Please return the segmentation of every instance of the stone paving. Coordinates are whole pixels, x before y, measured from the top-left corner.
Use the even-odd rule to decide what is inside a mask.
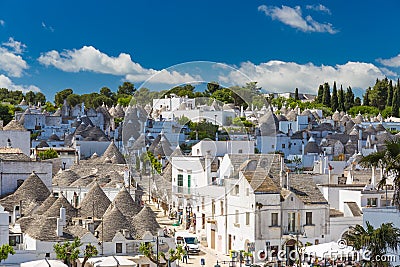
[[[202,266],[212,266],[216,265],[218,259],[220,267],[227,267],[230,265],[227,263],[223,264],[222,261],[230,261],[229,256],[220,253],[207,247],[201,246],[201,251],[197,254],[190,254],[187,263],[183,263],[182,261],[179,261],[179,266],[201,267]],[[150,206],[157,214],[157,220],[163,229],[165,225],[169,229],[178,231],[183,230],[180,226],[173,226],[174,221],[165,216],[161,208],[159,209],[156,204],[151,203]],[[201,265],[201,259],[205,259],[204,260],[205,265]]]

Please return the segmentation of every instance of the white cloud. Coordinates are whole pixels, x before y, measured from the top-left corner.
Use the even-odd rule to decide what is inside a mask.
[[[0,47],[0,70],[5,71],[9,76],[16,77],[21,77],[24,70],[28,69],[29,67],[25,60],[18,54],[21,54],[26,46],[20,42],[16,41],[12,38],[9,38],[8,42],[3,43]]]
[[[6,88],[9,90],[14,91],[19,90],[25,93],[29,91],[38,92],[40,92],[40,90],[37,86],[31,85],[18,85],[14,84],[10,78],[2,74],[0,74],[0,88]]]
[[[380,59],[382,58],[377,59],[378,62],[385,66],[390,67],[400,67],[400,54],[396,56],[388,59]]]
[[[1,19],[0,20],[0,26],[4,26],[5,25],[5,21]]]
[[[49,32],[54,32],[54,28],[45,24],[46,23],[42,21],[41,25],[43,29],[44,28],[46,30],[51,31]]]
[[[329,23],[320,23],[314,20],[311,16],[307,16],[303,18],[301,7],[299,6],[294,7],[294,8],[282,5],[282,7],[270,6],[262,5],[258,7],[258,10],[263,12],[274,20],[277,20],[287,25],[305,32],[327,32],[332,34],[339,32],[331,26],[333,25]]]
[[[317,5],[308,5],[307,4],[306,9],[317,11],[324,12],[330,15],[331,13],[330,9],[325,6],[321,4]]]
[[[332,84],[335,80],[339,86],[342,84],[344,88],[349,86],[357,88],[366,88],[375,82],[376,78],[383,78],[384,74],[379,68],[372,64],[360,62],[347,62],[346,64],[333,66],[324,66],[326,65],[317,66],[311,63],[302,65],[292,62],[272,61],[256,65],[250,62],[242,63],[238,70],[240,71],[233,71],[228,75],[224,77],[220,77],[221,81],[226,82],[235,83],[241,85],[249,81],[243,77],[247,76],[257,83],[264,89],[270,92],[288,92],[293,91],[297,86],[303,93],[316,93],[319,85],[325,82]]]
[[[13,53],[18,54],[22,54],[26,48],[26,45],[21,42],[14,40],[14,38],[13,37],[9,37],[9,40],[7,42],[3,42],[2,45],[6,47],[9,47]]]
[[[152,82],[159,82],[171,84],[175,84],[177,81],[181,82],[185,82],[189,79],[195,80],[190,75],[178,73],[178,72],[159,71],[152,69],[143,68],[140,64],[133,62],[130,55],[125,53],[118,54],[118,57],[112,57],[100,51],[92,46],[85,46],[80,49],[66,50],[60,53],[54,50],[42,53],[38,60],[41,64],[48,66],[54,66],[54,67],[67,72],[72,72],[89,71],[106,74],[125,76],[127,80],[138,82],[147,80],[148,78],[152,77]]]

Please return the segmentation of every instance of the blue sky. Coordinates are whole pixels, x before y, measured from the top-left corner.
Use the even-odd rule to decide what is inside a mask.
[[[150,77],[155,76],[146,83],[146,87],[168,88],[174,85],[200,79],[206,81],[210,79],[229,84],[240,84],[247,81],[242,77],[247,76],[268,91],[281,92],[293,91],[296,86],[302,92],[315,92],[319,84],[326,81],[332,84],[334,80],[346,87],[350,85],[360,92],[379,78],[386,76],[396,80],[400,69],[400,31],[398,19],[400,1],[209,1],[26,1],[0,1],[0,87],[15,89],[43,91],[51,101],[55,92],[69,87],[78,93],[98,91],[104,85],[115,91],[122,82],[128,80],[139,86]],[[245,75],[235,75],[235,71],[226,71],[214,77],[203,76],[190,68],[170,66],[192,61],[203,61],[220,62],[236,68]]]

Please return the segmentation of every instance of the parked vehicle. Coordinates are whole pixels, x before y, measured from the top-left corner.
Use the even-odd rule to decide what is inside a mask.
[[[175,233],[175,241],[176,245],[180,245],[185,248],[187,247],[188,253],[200,253],[199,242],[196,235],[194,234],[192,234],[187,231],[179,231]]]

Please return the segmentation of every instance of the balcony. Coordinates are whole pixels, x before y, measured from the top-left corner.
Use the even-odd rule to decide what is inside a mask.
[[[187,187],[179,186],[174,186],[176,185],[172,186],[172,193],[177,194],[189,195],[193,193],[193,189]]]
[[[282,229],[283,236],[284,235],[303,235],[304,233],[304,227],[302,227],[297,225],[289,227],[290,226],[284,226]]]

